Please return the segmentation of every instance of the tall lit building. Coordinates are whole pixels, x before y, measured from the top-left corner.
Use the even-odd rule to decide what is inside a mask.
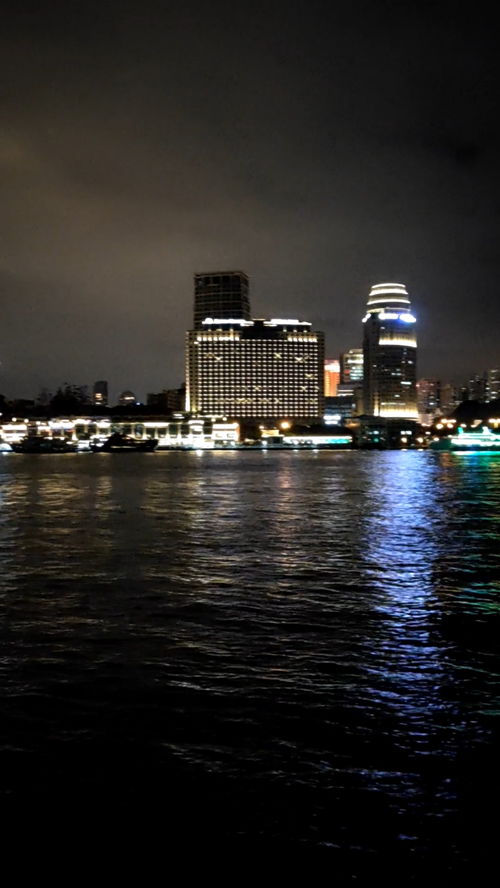
[[[352,348],[340,355],[340,382],[343,384],[360,383],[363,379],[363,348]]]
[[[324,393],[325,397],[335,397],[337,394],[337,389],[340,379],[340,365],[338,360],[330,359],[326,359],[324,363]]]
[[[208,318],[227,319],[239,319],[250,320],[249,284],[247,275],[240,271],[226,271],[194,274],[194,329],[201,329],[203,321]]]
[[[363,353],[364,359],[364,412],[370,416],[418,419],[416,388],[416,317],[412,314],[410,300],[405,286],[397,283],[386,283],[373,286],[369,294],[366,313],[363,319],[364,327]]]
[[[324,338],[322,333],[311,330],[311,324],[294,319],[248,320],[243,318],[232,320],[213,318],[202,323],[202,328],[187,332],[186,365],[186,410],[194,414],[225,416],[235,419],[261,420],[320,419],[323,415]]]

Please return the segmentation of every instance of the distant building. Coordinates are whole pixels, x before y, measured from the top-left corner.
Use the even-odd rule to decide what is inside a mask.
[[[125,390],[119,395],[118,402],[119,406],[125,407],[132,406],[138,404],[136,395],[130,390]]]
[[[247,275],[241,271],[225,271],[221,272],[209,272],[194,274],[194,329],[201,329],[203,323],[207,318],[216,319],[250,320],[249,283]]]
[[[456,387],[449,383],[441,384],[440,391],[440,405],[442,414],[446,416],[453,412],[460,402]]]
[[[340,365],[338,360],[332,359],[326,359],[324,363],[324,393],[325,397],[335,397],[337,393],[337,389],[340,379]]]
[[[487,402],[500,399],[500,369],[492,369],[485,371],[485,399]]]
[[[469,381],[467,387],[467,394],[468,400],[479,401],[484,401],[486,392],[486,382],[485,375],[475,374]]]
[[[184,411],[185,399],[185,386],[178,389],[163,390],[158,393],[149,393],[147,396],[147,406],[164,413],[179,412]]]
[[[324,335],[311,330],[311,324],[294,319],[227,320],[222,318],[203,322],[202,328],[188,332],[186,354],[186,410],[194,414],[225,416],[235,419],[257,420],[320,419],[323,415]]]
[[[108,404],[108,382],[105,380],[99,380],[94,383],[93,388],[92,402],[94,406],[99,406],[106,407]]]
[[[343,384],[352,384],[362,382],[363,378],[363,348],[352,348],[340,354],[340,382]]]
[[[363,370],[364,360],[362,348],[352,348],[340,354],[340,382],[336,392],[338,396],[353,395],[354,411],[354,415],[361,414],[364,412],[363,396]]]
[[[42,387],[40,391],[36,400],[36,404],[41,407],[47,407],[49,404],[53,396],[51,392],[46,388]]]
[[[352,418],[356,413],[356,404],[353,393],[350,395],[339,395],[332,397],[325,397],[325,406],[323,420],[326,425],[341,425],[347,420]]]
[[[417,419],[416,374],[416,318],[411,312],[411,303],[405,286],[396,282],[372,286],[364,319],[363,364],[363,390],[364,412],[369,416],[399,419]]]
[[[472,376],[466,385],[462,387],[460,394],[460,401],[467,400],[485,402],[500,399],[500,369],[489,369],[480,374],[476,374]]]
[[[427,378],[423,378],[417,381],[417,405],[420,422],[424,424],[430,424],[435,417],[441,413],[441,384],[440,380]]]
[[[416,447],[422,440],[422,437],[419,442],[420,425],[413,419],[389,417],[387,418],[364,415],[351,421],[348,429],[354,433],[354,439],[358,447],[372,449],[407,449]]]
[[[364,413],[363,400],[363,387],[362,382],[358,383],[343,383],[341,381],[337,387],[337,398],[349,398],[352,404],[352,415],[359,415]]]

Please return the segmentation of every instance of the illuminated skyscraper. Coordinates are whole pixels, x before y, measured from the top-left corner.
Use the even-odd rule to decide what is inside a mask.
[[[247,275],[240,271],[226,271],[194,274],[194,329],[201,329],[203,321],[207,318],[245,320],[250,320],[249,284]]]
[[[373,286],[369,295],[366,314],[363,319],[364,327],[363,355],[364,359],[364,411],[367,415],[380,417],[417,419],[416,368],[416,318],[411,312],[410,300],[405,286],[401,284],[387,283]]]
[[[215,318],[202,323],[202,328],[187,332],[186,365],[186,409],[192,413],[252,420],[320,419],[323,415],[324,338],[322,333],[311,331],[311,323],[290,319],[252,320],[232,320]]]

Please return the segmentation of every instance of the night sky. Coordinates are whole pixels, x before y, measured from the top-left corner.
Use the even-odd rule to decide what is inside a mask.
[[[325,331],[328,357],[361,344],[363,311],[371,284],[384,281],[406,282],[419,323],[419,374],[457,381],[500,363],[500,316],[498,48],[495,27],[481,5],[415,2],[205,2],[70,2],[16,2],[7,3],[0,30],[1,162],[1,261],[0,392],[10,397],[35,397],[43,385],[53,390],[61,383],[86,384],[108,378],[112,395],[130,387],[140,396],[182,383],[184,333],[192,324],[193,272],[241,268],[250,275],[252,312],[257,316],[298,316]]]

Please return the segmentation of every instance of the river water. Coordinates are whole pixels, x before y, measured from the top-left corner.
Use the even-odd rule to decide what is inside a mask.
[[[0,455],[1,794],[5,805],[41,810],[54,799],[67,810],[98,810],[161,811],[161,828],[172,843],[204,840],[231,848],[309,849],[331,857],[339,871],[353,878],[370,867],[401,866],[408,882],[430,871],[448,876],[487,859],[492,843],[487,805],[493,801],[499,702],[498,661],[500,569],[500,456],[411,452],[281,452]]]

